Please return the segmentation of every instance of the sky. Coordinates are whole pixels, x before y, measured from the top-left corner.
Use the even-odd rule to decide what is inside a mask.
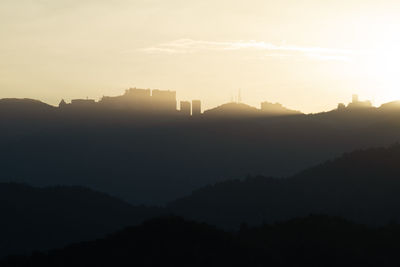
[[[237,95],[240,88],[243,102],[258,107],[262,101],[279,102],[290,108],[309,113],[329,110],[335,108],[339,102],[349,102],[353,93],[359,94],[361,99],[370,99],[376,105],[400,98],[400,1],[378,0],[282,0],[276,1],[258,0],[116,0],[0,0],[0,98],[35,98],[57,106],[61,99],[91,98],[98,99],[105,95],[119,95],[130,87],[170,90],[177,91],[178,100],[201,99],[206,109],[228,102]]]

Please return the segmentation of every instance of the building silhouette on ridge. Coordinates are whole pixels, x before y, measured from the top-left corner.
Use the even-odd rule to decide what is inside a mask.
[[[154,90],[152,92],[152,101],[151,99],[152,105],[152,109],[158,111],[176,111],[177,107],[176,95],[176,91]]]
[[[190,116],[192,113],[190,101],[181,101],[180,106],[180,111],[177,110],[176,92],[168,90],[130,88],[126,90],[124,94],[119,96],[104,96],[97,102],[92,99],[74,99],[68,104],[63,100],[59,103],[59,108],[66,109],[77,109],[98,107],[99,108],[115,110],[130,110],[138,112],[147,113],[177,114],[180,113]],[[193,115],[201,115],[201,100],[193,100]]]
[[[189,116],[191,115],[191,102],[189,101],[181,101],[180,104],[180,112],[182,115]]]
[[[200,116],[202,112],[201,109],[201,101],[199,100],[192,100],[192,116]]]
[[[338,104],[337,110],[354,109],[372,108],[372,102],[368,100],[364,101],[360,101],[359,98],[360,97],[356,94],[353,94],[352,97],[352,102],[351,102],[346,106],[345,104],[341,103]]]

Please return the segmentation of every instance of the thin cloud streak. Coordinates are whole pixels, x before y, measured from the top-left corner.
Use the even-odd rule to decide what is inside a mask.
[[[353,53],[353,50],[341,49],[337,49],[318,47],[307,47],[283,44],[281,45],[277,45],[270,43],[252,40],[248,41],[222,42],[198,40],[186,39],[179,39],[171,42],[163,43],[155,46],[139,49],[139,51],[151,54],[190,54],[205,51],[228,51],[251,50],[266,51],[272,55],[277,53],[281,56],[295,57],[302,56],[314,59],[323,60],[331,60],[348,61]]]

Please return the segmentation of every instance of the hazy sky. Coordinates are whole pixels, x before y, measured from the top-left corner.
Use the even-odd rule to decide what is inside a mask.
[[[289,107],[307,112],[313,112],[335,108],[338,102],[349,102],[352,93],[358,93],[362,99],[372,99],[375,104],[400,98],[400,1],[368,0],[279,0],[274,1],[262,0],[129,0],[0,0],[0,97],[23,97],[36,98],[55,105],[63,98],[67,100],[87,97],[97,99],[105,95],[119,95],[128,87],[152,88],[176,90],[179,99],[201,99],[206,107],[212,107],[228,101],[241,87],[244,102],[258,107],[261,101],[279,102]]]

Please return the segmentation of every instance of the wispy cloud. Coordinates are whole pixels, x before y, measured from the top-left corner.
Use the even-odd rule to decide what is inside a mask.
[[[252,41],[240,41],[224,42],[210,41],[186,39],[179,39],[170,42],[159,44],[155,46],[139,49],[143,52],[153,54],[188,54],[206,51],[228,51],[251,50],[263,51],[266,52],[266,56],[271,56],[278,55],[282,57],[304,56],[310,58],[320,60],[337,60],[344,61],[349,60],[353,52],[351,50],[343,49],[337,49],[318,47],[309,47],[283,44],[279,45],[266,42],[250,40]]]

